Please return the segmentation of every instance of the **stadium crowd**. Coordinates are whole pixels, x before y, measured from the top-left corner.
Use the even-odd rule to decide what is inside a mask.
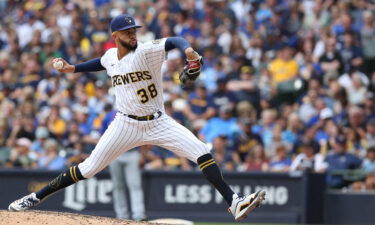
[[[82,161],[86,158],[112,119],[116,110],[111,89],[111,82],[104,71],[90,74],[62,74],[53,69],[50,62],[52,58],[61,57],[73,64],[103,55],[106,50],[114,46],[109,31],[109,20],[120,13],[130,13],[142,27],[138,31],[138,40],[144,42],[170,36],[181,36],[187,39],[204,57],[204,67],[200,77],[194,86],[180,87],[178,76],[185,62],[181,51],[171,50],[163,67],[165,108],[166,112],[191,130],[202,140],[212,147],[212,151],[219,165],[225,170],[242,171],[270,171],[287,172],[299,171],[328,172],[328,183],[333,187],[343,187],[354,180],[346,179],[342,172],[346,169],[359,169],[363,175],[352,186],[357,189],[375,189],[375,2],[362,0],[315,0],[161,0],[157,1],[147,0],[122,1],[118,0],[40,0],[12,1],[0,1],[0,132],[0,166],[4,168],[33,168],[51,170],[59,170]],[[156,146],[143,146],[139,149],[143,155],[140,162],[144,169],[196,169],[192,163]]]

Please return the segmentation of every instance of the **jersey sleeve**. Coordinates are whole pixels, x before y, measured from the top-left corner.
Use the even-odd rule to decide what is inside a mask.
[[[100,62],[103,67],[107,69],[111,60],[113,53],[115,49],[116,48],[111,48],[107,50],[102,57],[101,56]]]
[[[163,62],[166,58],[165,44],[166,38],[161,38],[163,39],[152,40],[154,41],[147,42],[142,46],[146,61],[149,67],[154,70],[158,70],[160,69]]]

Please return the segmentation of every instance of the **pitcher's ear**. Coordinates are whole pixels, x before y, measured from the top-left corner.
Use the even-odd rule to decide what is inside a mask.
[[[117,36],[117,32],[116,31],[111,34],[111,35],[114,40],[115,40]]]

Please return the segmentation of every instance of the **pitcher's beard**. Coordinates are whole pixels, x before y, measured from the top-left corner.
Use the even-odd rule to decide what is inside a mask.
[[[126,41],[120,40],[119,41],[122,46],[130,51],[132,51],[136,50],[137,46],[137,43],[133,46],[128,43],[124,42]]]

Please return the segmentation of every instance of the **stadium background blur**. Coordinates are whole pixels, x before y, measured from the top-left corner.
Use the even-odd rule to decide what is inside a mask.
[[[140,42],[172,36],[183,36],[204,56],[204,67],[200,77],[194,86],[182,88],[177,78],[185,60],[178,50],[170,51],[162,68],[166,112],[191,130],[201,139],[210,145],[217,162],[226,171],[261,171],[286,172],[290,171],[327,172],[327,183],[334,188],[351,188],[355,190],[375,189],[375,38],[375,1],[295,0],[190,0],[157,1],[143,0],[126,1],[106,0],[30,0],[26,1],[0,1],[0,133],[0,168],[61,170],[86,159],[109,123],[115,111],[111,85],[105,71],[87,74],[61,74],[52,68],[50,60],[55,57],[61,57],[74,64],[102,55],[107,49],[114,47],[109,30],[109,20],[122,13],[129,13],[143,26],[137,33]],[[144,146],[139,149],[142,154],[140,165],[147,170],[196,170],[195,165],[155,146]],[[344,180],[341,171],[357,169],[358,180]]]

